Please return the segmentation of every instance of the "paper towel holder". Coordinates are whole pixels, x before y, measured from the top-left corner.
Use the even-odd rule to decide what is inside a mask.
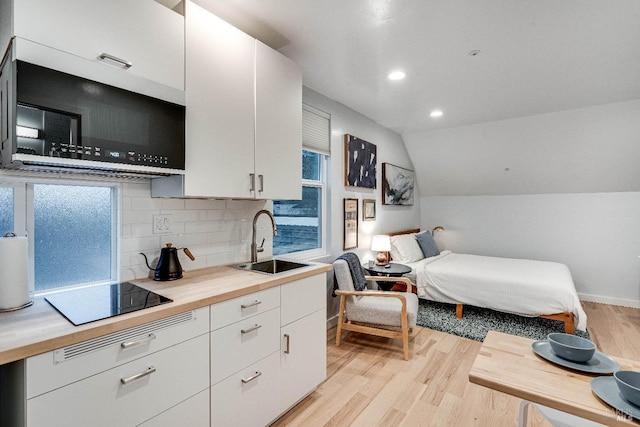
[[[28,307],[34,304],[33,300],[30,301],[17,307],[7,308],[0,308],[0,313],[10,312],[20,310]],[[9,232],[4,233],[2,237],[17,237],[16,233],[11,231]]]

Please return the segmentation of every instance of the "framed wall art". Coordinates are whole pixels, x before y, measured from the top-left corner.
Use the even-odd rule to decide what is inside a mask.
[[[376,199],[363,199],[362,208],[362,220],[367,221],[376,220]]]
[[[357,248],[358,244],[358,199],[354,199],[344,198],[344,237],[343,248],[344,250]]]
[[[414,171],[403,168],[387,163],[383,163],[383,183],[382,200],[384,205],[414,205],[414,186],[415,176]]]
[[[377,166],[377,148],[374,144],[345,133],[345,186],[349,186],[373,189],[377,188],[376,176]]]

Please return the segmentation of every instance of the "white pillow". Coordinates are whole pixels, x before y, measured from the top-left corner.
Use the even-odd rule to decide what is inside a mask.
[[[416,239],[414,234],[406,234],[404,235],[390,236],[391,250],[390,250],[392,261],[400,263],[405,263],[418,261],[424,258],[424,255]]]

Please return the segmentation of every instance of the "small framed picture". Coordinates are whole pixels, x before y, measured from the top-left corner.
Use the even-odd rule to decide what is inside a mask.
[[[358,199],[354,199],[344,198],[344,237],[343,248],[344,250],[357,248],[358,244]]]
[[[362,214],[362,221],[370,221],[376,219],[376,199],[363,199]]]

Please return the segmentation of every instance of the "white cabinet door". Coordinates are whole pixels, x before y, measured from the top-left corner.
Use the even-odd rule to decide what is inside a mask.
[[[302,177],[301,161],[302,155],[302,74],[299,66],[284,56],[257,40],[256,45],[256,116],[255,167],[257,192],[255,197],[263,199],[301,199]]]
[[[93,61],[103,62],[108,67],[118,68],[126,72],[175,88],[184,90],[184,20],[182,16],[152,0],[108,0],[59,0],[53,1],[31,0],[14,0],[14,36],[38,43]],[[131,66],[127,70],[119,62],[106,58],[99,58],[104,53],[131,62]]]
[[[186,174],[184,184],[184,194],[190,196],[242,197],[247,198],[253,197],[250,187],[250,175],[254,167],[254,39],[200,7],[190,2],[186,2]]]
[[[66,386],[27,400],[27,425],[36,427],[43,426],[54,427],[81,426],[104,427],[121,426],[135,426],[168,409],[209,387],[209,335],[205,334],[193,339],[70,384]]]
[[[266,426],[278,416],[279,412],[279,353],[277,351],[215,385],[211,389],[211,426],[215,427],[240,426]]]
[[[326,378],[326,310],[319,310],[282,328],[281,375],[281,385],[280,389],[281,401],[281,412],[286,411],[311,392]]]

